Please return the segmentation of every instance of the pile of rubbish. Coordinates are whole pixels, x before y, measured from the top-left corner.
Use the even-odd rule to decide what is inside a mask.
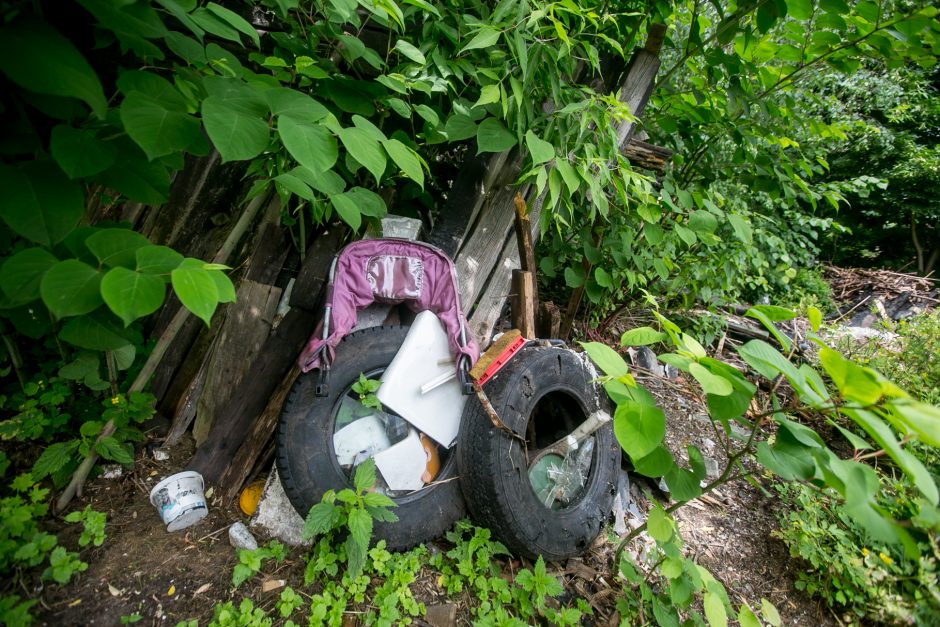
[[[876,269],[842,268],[834,266],[824,266],[824,277],[831,286],[834,300],[842,304],[836,317],[848,320],[846,325],[854,327],[870,327],[881,320],[901,320],[932,309],[940,305],[940,282],[937,278],[922,277],[915,274]]]

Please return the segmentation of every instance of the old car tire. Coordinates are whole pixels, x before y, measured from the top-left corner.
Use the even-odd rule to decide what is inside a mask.
[[[490,528],[511,551],[534,559],[540,555],[552,560],[560,560],[584,552],[598,535],[609,517],[616,490],[622,453],[609,423],[595,433],[593,457],[586,481],[574,499],[556,510],[542,504],[530,482],[528,457],[562,437],[600,407],[610,412],[606,394],[594,381],[597,376],[593,368],[572,351],[556,347],[529,346],[523,349],[492,379],[484,385],[484,390],[499,417],[517,438],[495,427],[479,402],[473,399],[468,402],[462,418],[457,455],[460,481],[468,509],[477,522]]]
[[[318,378],[316,372],[301,375],[291,390],[283,410],[278,427],[276,463],[285,492],[296,510],[304,518],[311,506],[319,502],[323,494],[329,489],[338,490],[351,486],[351,481],[340,466],[333,449],[334,422],[340,403],[360,374],[384,370],[393,358],[407,335],[408,326],[383,326],[364,329],[347,335],[338,346],[329,384],[329,396],[317,397],[314,393]],[[456,455],[449,454],[434,483],[420,490],[395,499],[398,522],[374,522],[373,541],[384,539],[390,549],[402,550],[440,536],[465,514],[465,507],[457,481],[447,481],[456,475]]]

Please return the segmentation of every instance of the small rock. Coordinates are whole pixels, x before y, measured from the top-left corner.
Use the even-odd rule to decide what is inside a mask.
[[[230,526],[228,534],[231,545],[237,549],[254,550],[258,549],[258,543],[254,536],[242,522],[237,522]]]
[[[659,362],[656,355],[652,350],[645,346],[642,346],[637,349],[636,356],[636,366],[649,371],[653,374],[659,376],[665,375],[665,371]]]
[[[702,444],[703,444],[703,448],[707,450],[712,450],[715,446],[715,442],[709,438],[704,438]]]
[[[117,479],[123,476],[123,468],[119,465],[109,465],[104,467],[101,477],[105,479]]]
[[[704,465],[706,470],[706,475],[710,478],[717,478],[720,473],[720,469],[717,460],[707,456],[703,456]]]
[[[169,459],[169,454],[165,451],[161,449],[154,449],[153,456],[156,461],[165,461]]]

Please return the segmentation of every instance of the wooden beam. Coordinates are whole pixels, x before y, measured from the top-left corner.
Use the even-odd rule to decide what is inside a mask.
[[[512,292],[511,307],[512,313],[511,317],[513,327],[519,329],[523,337],[533,340],[536,336],[535,329],[535,310],[534,277],[532,272],[521,270],[512,270]]]

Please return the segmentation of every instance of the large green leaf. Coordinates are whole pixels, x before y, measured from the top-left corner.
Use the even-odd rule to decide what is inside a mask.
[[[263,93],[272,114],[276,116],[288,116],[299,122],[318,122],[327,116],[329,112],[325,106],[308,95],[290,88],[281,87],[267,90]]]
[[[42,278],[48,270],[59,262],[50,252],[37,247],[24,250],[6,259],[0,269],[0,288],[13,304],[21,304],[28,303],[40,297],[39,287]]]
[[[183,110],[179,110],[170,102],[155,98],[142,92],[135,91],[128,94],[121,105],[120,112],[121,119],[129,136],[142,148],[150,160],[165,155],[182,151],[201,140],[201,128],[198,120]]]
[[[32,161],[17,168],[0,165],[0,213],[8,226],[20,235],[33,242],[47,246],[60,242],[72,231],[82,217],[84,209],[84,195],[81,186],[68,178],[51,160]]]
[[[14,20],[0,30],[0,70],[14,82],[33,92],[58,96],[78,98],[88,104],[97,117],[103,118],[107,109],[107,103],[102,86],[95,72],[71,42],[46,23],[29,16]]]
[[[54,315],[60,318],[88,313],[99,307],[103,303],[100,292],[101,273],[93,267],[74,259],[59,262],[45,273],[40,284],[40,293],[44,303]]]
[[[665,415],[658,407],[635,402],[626,402],[617,406],[614,418],[614,431],[618,441],[631,460],[639,460],[650,454],[660,445],[665,435]]]
[[[122,333],[119,327],[115,326],[110,320],[104,320],[100,315],[86,315],[71,319],[65,324],[59,334],[59,338],[73,345],[91,350],[116,350],[131,343]]]
[[[382,142],[385,149],[388,154],[405,175],[416,182],[423,188],[424,180],[424,173],[421,160],[417,153],[409,147],[397,139],[389,139]]]
[[[581,344],[585,351],[594,363],[607,375],[616,378],[629,374],[629,369],[624,359],[615,351],[605,344],[597,342],[585,342]]]
[[[501,32],[489,26],[485,26],[478,31],[476,35],[460,50],[460,53],[470,50],[484,48],[488,48],[494,45],[500,38]]]
[[[713,373],[698,362],[692,362],[689,366],[689,372],[699,383],[705,393],[720,396],[729,396],[733,391],[732,385],[728,380],[721,376]]]
[[[93,175],[105,169],[114,163],[117,151],[113,144],[105,142],[99,139],[94,131],[82,130],[63,124],[53,128],[50,141],[50,150],[54,158],[61,168],[72,179]]]
[[[355,230],[358,230],[362,221],[361,212],[354,200],[345,193],[330,196],[330,202],[342,220]]]
[[[267,146],[269,134],[269,128],[267,120],[268,104],[263,95],[263,91],[246,84],[238,79],[218,77],[207,77],[203,82],[209,95],[202,103],[202,114],[207,133],[225,161],[251,159],[261,153]]]
[[[484,120],[479,126],[477,130],[477,137],[478,153],[489,152],[501,152],[509,149],[515,146],[517,142],[516,136],[507,129],[500,120],[491,117]]]
[[[95,449],[104,459],[127,465],[133,463],[133,456],[131,447],[120,442],[112,436],[109,436],[99,439],[95,444]]]
[[[215,269],[208,270],[209,275],[215,283],[217,289],[219,303],[235,302],[237,295],[232,281],[224,271]]]
[[[621,338],[621,346],[644,346],[664,341],[669,338],[667,334],[656,330],[650,327],[637,327],[624,332]]]
[[[301,165],[315,172],[323,172],[330,169],[337,160],[338,152],[337,142],[331,132],[321,125],[304,121],[282,114],[278,119],[278,133],[286,149]]]
[[[101,281],[101,294],[105,302],[111,310],[123,320],[126,326],[139,318],[154,312],[162,305],[166,290],[164,282],[157,276],[136,272],[123,267],[115,267],[108,272]]]
[[[340,175],[333,171],[329,170],[322,172],[316,172],[302,166],[297,166],[287,173],[301,180],[315,190],[327,195],[337,194],[341,192],[345,189],[346,183]]]
[[[650,453],[644,457],[633,460],[633,465],[636,472],[645,476],[654,478],[663,476],[676,464],[669,450],[664,446],[660,445]]]
[[[450,117],[445,124],[444,131],[449,141],[453,142],[468,139],[476,136],[478,131],[477,123],[470,116],[457,113]]]
[[[539,164],[548,162],[555,158],[555,150],[552,144],[539,138],[533,131],[529,130],[525,136],[525,141],[534,164]]]
[[[385,216],[387,212],[387,208],[384,200],[376,193],[361,187],[353,187],[344,194],[354,202],[362,215],[377,218],[381,218]]]
[[[379,142],[369,131],[358,127],[338,128],[340,140],[351,156],[374,176],[377,184],[379,183],[387,163],[386,155]]]
[[[289,193],[295,195],[300,198],[310,201],[314,200],[315,196],[310,188],[303,180],[288,173],[284,173],[277,176],[273,179],[278,186],[279,192],[283,194]]]
[[[236,13],[214,2],[208,2],[206,7],[209,11],[241,33],[247,36],[252,40],[256,47],[260,47],[260,36],[253,26]]]
[[[184,259],[182,255],[170,248],[165,246],[146,245],[139,248],[135,251],[136,265],[136,270],[145,274],[164,275],[169,275]]]
[[[114,228],[101,230],[91,235],[85,240],[85,244],[102,265],[113,267],[120,266],[130,269],[136,268],[137,262],[136,251],[146,246],[150,246],[149,240],[144,236],[131,230]]]
[[[209,325],[219,301],[216,283],[207,270],[201,267],[202,263],[194,259],[192,264],[183,264],[171,272],[171,280],[174,290],[181,303],[195,315]]]

